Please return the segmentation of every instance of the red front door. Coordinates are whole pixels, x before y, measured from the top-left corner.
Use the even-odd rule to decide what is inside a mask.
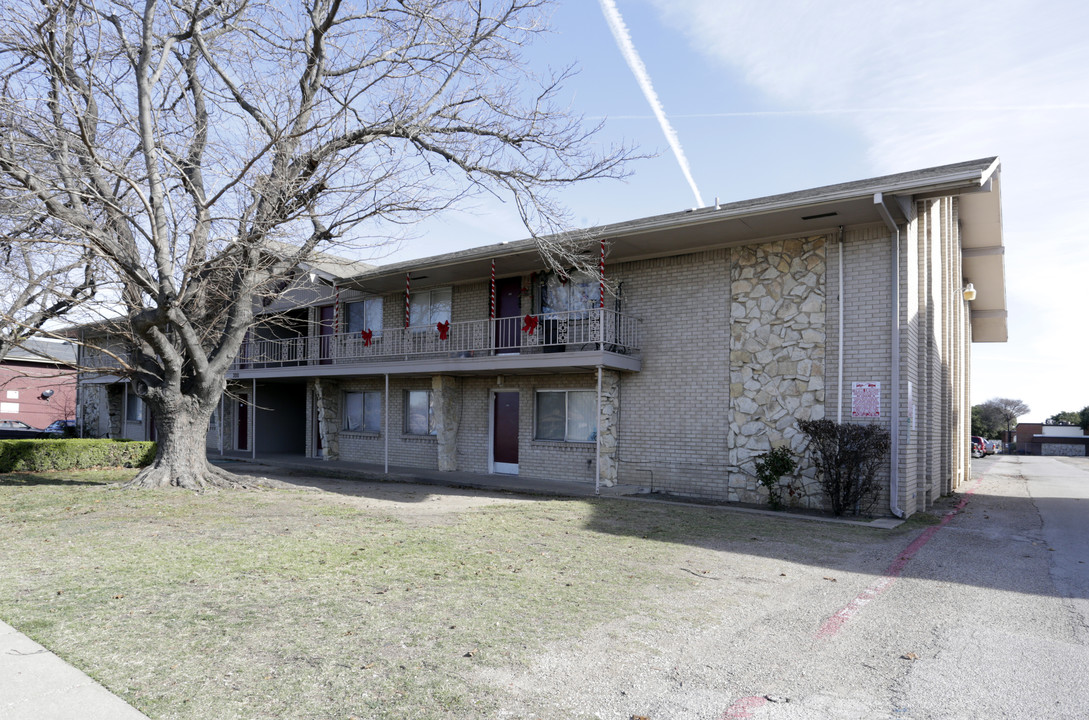
[[[519,420],[519,393],[515,391],[494,392],[493,413],[493,468],[496,473],[518,474]]]
[[[496,280],[496,330],[495,345],[497,353],[518,353],[519,349],[521,333],[521,278],[516,277]]]

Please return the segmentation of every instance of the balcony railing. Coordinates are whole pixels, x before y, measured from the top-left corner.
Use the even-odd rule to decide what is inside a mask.
[[[640,347],[640,320],[613,311],[596,309],[441,324],[420,327],[396,328],[330,335],[268,340],[251,340],[244,343],[233,369],[269,368],[324,364],[354,364],[380,361],[478,357],[494,355],[584,351],[604,351],[630,355],[638,354]]]

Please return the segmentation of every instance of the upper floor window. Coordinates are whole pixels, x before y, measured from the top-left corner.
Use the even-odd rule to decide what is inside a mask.
[[[432,290],[412,291],[410,298],[410,325],[414,328],[429,328],[434,330],[438,323],[449,322],[451,318],[452,294],[451,288],[437,288]]]
[[[356,302],[346,303],[347,327],[347,333],[358,333],[365,330],[370,330],[375,338],[381,336],[383,321],[383,306],[381,297],[375,297]]]
[[[563,278],[557,273],[550,273],[541,289],[541,312],[546,313],[553,313],[579,311],[591,309],[598,307],[600,293],[599,280],[585,275]]]

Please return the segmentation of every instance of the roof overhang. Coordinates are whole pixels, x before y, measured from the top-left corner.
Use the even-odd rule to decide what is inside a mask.
[[[596,262],[596,242],[604,238],[608,244],[608,262],[620,262],[687,253],[783,238],[834,233],[838,228],[883,223],[880,206],[873,201],[879,193],[898,212],[897,223],[908,219],[894,199],[907,201],[948,196],[958,197],[963,253],[963,280],[973,283],[978,293],[971,310],[974,341],[1006,341],[1006,314],[998,158],[973,161],[646,218],[572,232],[566,237],[549,237],[546,243],[565,239],[586,244],[589,255]],[[381,295],[403,289],[406,275],[428,287],[489,278],[493,259],[498,277],[522,275],[542,268],[538,241],[531,238],[377,267],[349,279],[346,284]]]

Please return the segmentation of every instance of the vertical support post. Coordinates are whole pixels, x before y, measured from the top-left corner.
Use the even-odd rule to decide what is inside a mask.
[[[385,406],[385,417],[383,426],[384,444],[384,473],[389,474],[389,437],[390,433],[389,420],[389,375],[387,372],[384,377],[385,379],[385,392],[384,396]]]
[[[256,378],[252,378],[252,382],[251,405],[253,409],[250,414],[250,421],[252,429],[250,441],[251,447],[251,459],[256,459],[256,454],[257,430],[256,423],[257,413],[256,390]]]
[[[600,469],[601,451],[601,428],[602,388],[602,367],[600,364],[597,368],[597,428],[595,434],[595,496],[600,495],[600,489],[601,473]]]
[[[406,329],[410,327],[410,274],[406,272],[405,301],[405,309],[404,326]]]
[[[604,236],[600,241],[599,276],[599,309],[604,309],[605,305],[605,256],[606,246]]]
[[[223,425],[224,419],[224,392],[221,392],[218,411],[219,415],[217,425],[218,445],[219,453],[221,457],[224,455],[224,435],[225,429]]]
[[[491,259],[490,302],[490,308],[489,319],[494,320],[496,316],[496,269],[495,260]]]

